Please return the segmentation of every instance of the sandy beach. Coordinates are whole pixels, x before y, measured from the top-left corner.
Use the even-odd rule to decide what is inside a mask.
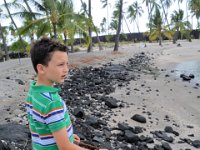
[[[135,54],[139,52],[143,52],[151,57],[152,66],[157,68],[157,74],[152,75],[147,72],[141,73],[139,79],[135,81],[131,81],[130,84],[124,87],[117,87],[114,93],[109,94],[117,99],[131,104],[129,108],[118,108],[114,110],[115,115],[111,116],[109,123],[108,123],[110,127],[114,127],[119,122],[126,122],[130,125],[135,126],[142,126],[146,129],[145,134],[150,135],[150,132],[154,130],[164,130],[165,126],[171,126],[181,134],[178,138],[172,135],[175,139],[175,141],[169,145],[174,149],[187,149],[185,148],[195,149],[195,148],[185,143],[179,145],[180,137],[185,138],[192,134],[194,135],[188,138],[193,139],[200,140],[200,99],[199,86],[193,82],[184,82],[176,73],[176,66],[181,63],[189,61],[199,61],[200,55],[200,40],[193,40],[192,42],[184,41],[177,41],[182,45],[177,47],[177,44],[172,44],[172,41],[164,41],[163,46],[159,46],[158,43],[147,43],[147,47],[144,47],[144,43],[133,43],[120,45],[119,52],[115,53],[112,52],[112,48],[106,48],[102,51],[98,51],[95,47],[93,52],[89,53],[84,52],[72,53],[69,54],[70,64],[71,68],[91,65],[92,66],[98,66],[112,61],[112,63],[122,63]],[[26,112],[21,107],[24,103],[24,99],[28,90],[29,82],[35,75],[34,71],[31,64],[30,58],[26,58],[19,61],[18,59],[0,63],[0,124],[5,124],[8,122],[14,122],[27,124],[27,121],[25,117]],[[147,123],[142,124],[132,120],[131,117],[135,114],[141,114],[147,118]],[[151,112],[151,116],[147,115],[147,112]],[[127,94],[128,91],[131,94]]]

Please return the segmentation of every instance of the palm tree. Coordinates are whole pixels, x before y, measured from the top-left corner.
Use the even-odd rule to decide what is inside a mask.
[[[28,2],[28,0],[23,0],[23,1],[25,4],[29,12],[30,13],[28,13],[22,16],[26,17],[23,19],[25,19],[24,24],[28,25],[30,22],[31,21],[36,20],[36,15],[39,15],[37,14],[39,13],[36,14],[36,13],[32,11],[31,7]],[[34,42],[34,31],[35,30],[31,29],[27,32],[27,36],[28,34],[29,36],[30,37],[32,42]],[[21,15],[25,13],[27,12],[19,12],[20,16]]]
[[[21,6],[16,4],[18,3],[7,3],[6,0],[4,0],[4,5],[8,13],[9,17],[10,18],[12,23],[14,26],[16,31],[19,32],[19,30],[13,18],[9,9],[10,4],[12,7],[13,4],[19,6]],[[26,52],[26,47],[23,42],[21,35],[17,35],[19,36],[19,40],[20,40],[23,46],[24,52]]]
[[[89,10],[88,8],[89,11],[88,16],[90,20],[92,20],[91,9],[91,0],[88,0]],[[90,52],[92,51],[92,40],[91,41],[91,42],[88,47],[87,51]],[[90,25],[88,31],[89,33],[89,37],[92,39],[92,35],[90,34],[92,34]]]
[[[71,17],[61,17],[59,20],[58,25],[58,29],[59,33],[62,33],[64,38],[64,44],[67,45],[67,35],[70,39],[68,42],[71,46],[71,52],[73,52],[74,38],[74,36],[76,32],[76,28],[73,24],[73,19],[72,21]],[[73,5],[72,1],[62,1],[62,2],[57,4],[59,5],[58,8],[59,14],[70,14],[74,13],[73,10]]]
[[[150,33],[151,31],[152,26],[151,28],[152,20],[152,14],[155,9],[160,7],[158,3],[157,4],[156,0],[143,0],[143,4],[144,2],[148,10],[148,15],[149,21],[148,25],[150,29]]]
[[[9,59],[8,50],[5,37],[3,31],[3,29],[1,25],[1,21],[0,24],[0,35],[2,39],[3,43],[3,48],[5,52],[5,60],[8,60]],[[0,8],[0,14],[2,10]],[[1,13],[0,15],[1,17]]]
[[[161,0],[160,1],[162,8],[165,18],[166,21],[170,31],[170,26],[167,16],[166,9],[167,9],[171,6],[172,2],[171,0],[163,0],[165,1]]]
[[[172,32],[168,30],[167,26],[164,26],[160,12],[161,11],[157,8],[156,7],[155,13],[152,17],[152,32],[149,33],[149,39],[152,40],[156,40],[158,37],[159,41],[159,44],[161,47],[162,43],[162,37],[164,36],[168,38],[168,39],[172,39]]]
[[[184,2],[182,1],[184,0],[175,0],[173,1],[178,1],[178,6],[180,11],[180,3]]]
[[[123,0],[119,0],[119,14],[118,23],[118,27],[116,35],[115,42],[114,51],[118,51],[119,44],[119,40],[121,28],[122,17],[123,15],[122,16],[123,11],[122,13],[123,7]]]
[[[200,17],[200,1],[198,0],[190,0],[189,3],[189,9],[190,9],[193,16],[196,16],[197,21],[197,25],[200,24],[200,19],[199,21]]]
[[[130,18],[132,23],[133,22],[135,21],[135,22],[137,26],[138,32],[140,32],[138,22],[137,23],[138,17],[140,17],[142,15],[143,11],[142,7],[140,6],[139,5],[137,1],[135,2],[131,5],[128,7],[128,18]]]
[[[173,29],[175,32],[173,39],[173,43],[175,44],[179,36],[179,31],[181,34],[181,39],[184,34],[188,39],[190,38],[189,31],[187,30],[191,30],[191,25],[188,21],[184,21],[183,18],[184,14],[183,10],[179,9],[181,10],[176,11],[176,9],[171,16],[172,26],[173,24]]]
[[[53,32],[53,37],[54,39],[58,39],[58,37],[57,26],[61,17],[68,17],[72,14],[60,14],[60,9],[62,4],[65,4],[66,1],[50,0],[42,0],[40,5],[36,0],[31,0],[37,8],[38,9],[43,12],[43,18],[32,21],[32,24],[36,25],[37,24],[39,28],[37,29],[43,29],[39,31],[42,36],[45,33],[50,32],[50,36],[52,36],[51,33],[52,30]],[[28,26],[31,27],[33,26]]]
[[[99,30],[103,33],[107,32],[106,31],[106,26],[105,28],[106,24],[107,21],[105,17],[101,20],[103,21],[100,23],[101,30]]]
[[[107,9],[107,35],[109,35],[109,15],[108,17],[109,13],[109,4],[110,4],[108,0],[99,0],[101,1],[103,5],[102,8],[105,8]],[[108,8],[106,8],[106,7],[107,7]]]
[[[88,0],[89,8],[88,7],[89,11],[89,14],[87,11],[87,5],[81,0],[82,8],[84,12],[84,14],[86,14],[90,20],[91,24],[90,26],[89,24],[89,35],[91,39],[91,42],[88,47],[88,52],[90,52],[92,48],[92,39],[91,34],[92,30],[91,32],[91,25],[93,27],[93,31],[96,33],[99,49],[99,50],[103,50],[99,37],[96,26],[95,27],[94,23],[92,19],[91,8],[91,0]]]
[[[25,34],[30,31],[30,30],[34,32],[34,30],[37,37],[38,38],[48,33],[49,33],[50,37],[57,38],[56,24],[55,21],[57,19],[56,16],[57,14],[53,12],[57,12],[54,10],[56,9],[50,8],[56,6],[56,1],[54,1],[55,3],[47,5],[47,4],[46,0],[42,0],[40,4],[37,0],[30,0],[33,4],[37,11],[41,13],[40,18],[36,19],[37,20],[32,20],[32,18],[25,18],[25,22],[20,31],[20,34]],[[54,34],[52,36],[52,30],[53,32],[54,30]],[[54,26],[53,23],[51,21],[54,21]],[[49,14],[51,13],[52,15]],[[53,26],[53,30],[52,29]],[[53,5],[55,6],[52,6]]]
[[[33,12],[29,4],[28,5],[28,0],[23,0],[25,4],[32,16],[35,21],[36,19],[35,13],[33,13]]]
[[[73,35],[77,32],[81,30],[86,36],[86,42],[89,42],[88,38],[87,40],[88,35],[85,31],[87,26],[86,25],[82,26],[80,26],[84,23],[88,25],[89,20],[83,15],[81,14],[77,14],[73,12],[72,1],[70,0],[65,0],[61,1],[57,0],[51,0],[51,3],[49,2],[50,0],[43,0],[41,4],[34,0],[32,0],[37,8],[43,12],[43,17],[36,20],[30,21],[32,22],[22,28],[24,29],[22,31],[21,29],[21,34],[31,28],[37,27],[38,30],[37,35],[43,35],[50,32],[50,36],[56,39],[61,39],[62,37],[60,33],[64,34],[64,41],[66,44],[66,38],[67,34],[71,36],[68,37],[72,38]],[[72,40],[70,40],[71,46],[73,46]],[[51,33],[51,32],[53,31],[53,37]],[[83,23],[80,23],[81,20]]]
[[[118,27],[118,20],[115,19],[114,18],[110,24],[110,27],[108,27],[112,30],[117,31]]]

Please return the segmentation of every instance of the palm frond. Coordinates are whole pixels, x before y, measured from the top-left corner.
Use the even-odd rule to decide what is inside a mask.
[[[37,29],[37,33],[36,34],[38,38],[43,35],[47,33],[51,30],[50,25],[46,22],[41,24],[40,24]]]
[[[22,4],[15,2],[9,2],[8,4],[7,2],[5,6],[5,4],[2,4],[1,7],[6,7],[6,5],[8,5],[7,6],[10,10],[14,9],[19,10],[19,9],[23,11],[26,11],[26,9]]]
[[[158,31],[156,30],[155,30],[150,34],[149,39],[153,41],[155,40],[160,36]]]
[[[45,11],[47,9],[43,6],[45,5],[40,4],[37,0],[29,0],[36,8],[37,10],[41,11]]]
[[[44,15],[40,13],[35,13],[34,11],[33,15],[31,12],[25,11],[20,12],[12,13],[11,15],[15,17],[20,17],[24,18],[29,17],[27,18],[31,17],[36,16],[40,17]]]
[[[172,40],[173,36],[173,32],[171,31],[165,31],[161,33],[170,40]]]
[[[42,18],[37,20],[31,21],[31,23],[21,28],[21,30],[19,32],[20,35],[25,34],[27,31],[28,30],[31,28],[33,28],[37,25],[46,20],[48,18]]]

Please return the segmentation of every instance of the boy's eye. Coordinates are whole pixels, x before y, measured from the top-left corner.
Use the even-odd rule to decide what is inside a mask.
[[[63,66],[65,64],[63,63],[59,64],[57,65],[59,66]]]
[[[58,64],[58,66],[64,66],[65,64],[65,63],[62,63]],[[68,65],[68,63],[66,63],[67,67]]]

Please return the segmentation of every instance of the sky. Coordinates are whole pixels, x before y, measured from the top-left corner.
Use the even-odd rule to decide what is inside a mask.
[[[114,9],[116,1],[119,1],[117,0],[108,0],[109,3],[108,8],[102,8],[102,3],[99,1],[101,0],[91,0],[93,20],[95,25],[99,27],[101,22],[102,22],[103,17],[108,18],[108,22],[110,22],[111,21],[112,13]],[[139,5],[143,7],[142,8],[144,12],[140,18],[138,18],[139,28],[140,32],[144,32],[148,31],[148,29],[146,25],[148,22],[148,16],[147,7],[141,2],[144,0],[124,0],[124,4],[123,9],[124,12],[127,12],[128,6],[132,4],[133,4],[134,1],[138,1]],[[130,20],[126,18],[129,28],[131,32],[138,32],[138,30],[135,23],[130,23]],[[173,3],[173,4],[168,11],[168,19],[170,19],[171,13],[173,13],[174,10],[179,10],[177,1],[176,3]],[[74,4],[77,4],[74,6],[76,11],[80,10],[80,0],[73,0]],[[124,19],[122,26],[122,32],[128,33],[129,32],[126,24]],[[191,15],[192,14],[187,14],[191,16],[189,16],[189,21],[193,24],[193,28],[196,28],[196,18],[194,17],[192,22]],[[182,4],[180,4],[180,8],[184,10],[186,10],[186,0],[184,0]],[[184,12],[184,17],[186,21],[186,12]],[[82,0],[87,4],[88,2],[88,0]]]
[[[112,13],[114,9],[116,1],[119,1],[117,0],[108,0],[109,4],[107,8],[102,8],[102,3],[99,1],[101,0],[91,0],[92,6],[92,15],[94,23],[96,26],[100,26],[100,24],[102,21],[103,17],[107,18],[108,22],[110,23],[111,21]],[[140,32],[144,32],[149,30],[148,29],[146,26],[146,25],[148,21],[148,14],[146,6],[142,2],[142,0],[124,0],[124,4],[123,11],[126,12],[129,5],[131,5],[134,1],[138,1],[138,2],[144,11],[144,12],[140,18],[138,18],[138,20]],[[130,31],[133,32],[138,32],[137,28],[135,23],[130,23],[130,20],[126,18],[126,19],[128,26],[126,25],[125,20],[123,21],[122,26],[122,32],[127,33],[129,32],[128,27],[129,27]],[[74,6],[75,11],[77,12],[79,11],[81,7],[81,3],[80,0],[73,0]],[[173,4],[168,11],[168,17],[170,20],[170,16],[171,14],[174,10],[178,10],[178,4],[176,3],[177,4]],[[194,16],[193,21],[191,19],[191,14],[190,13],[189,21],[193,23],[193,28],[197,27],[196,26],[196,20]],[[5,20],[0,20],[3,26],[9,24],[10,19],[7,20],[3,19]],[[185,0],[180,6],[181,6],[181,9],[185,10],[186,6]],[[21,24],[20,20],[16,18],[17,26],[20,26]],[[3,2],[2,0],[0,1],[0,5],[4,3]],[[83,0],[84,2],[88,3],[88,0]],[[183,14],[185,15],[184,17],[186,20],[186,13]],[[114,33],[115,35],[115,32],[108,31],[111,33]],[[7,2],[11,1],[13,0],[7,0]]]

